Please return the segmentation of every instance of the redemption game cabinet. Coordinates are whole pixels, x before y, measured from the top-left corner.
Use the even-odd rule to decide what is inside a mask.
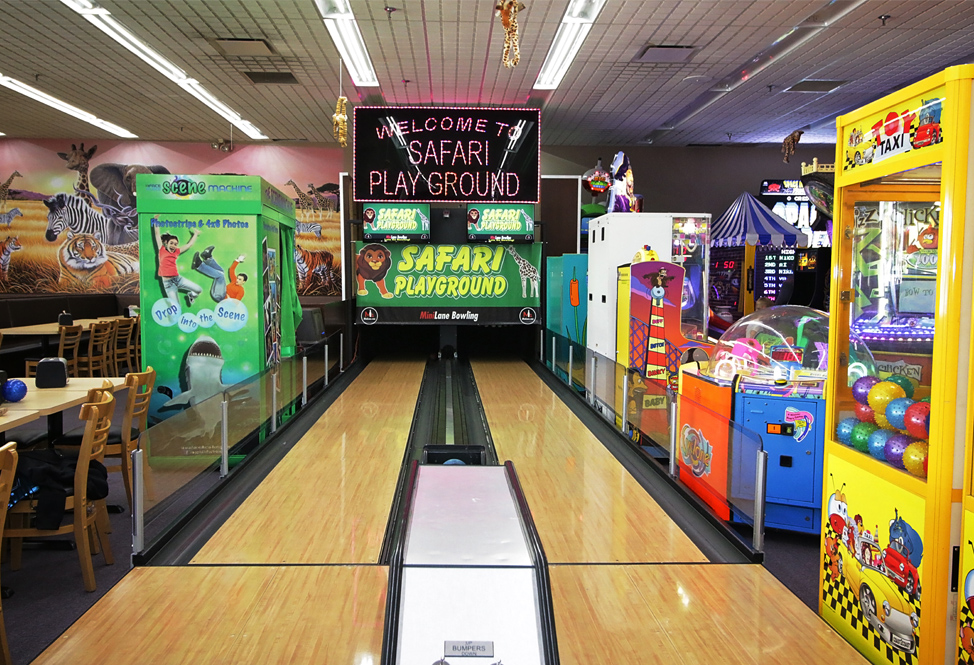
[[[957,584],[974,565],[974,499],[971,495],[971,320],[974,220],[968,204],[971,149],[971,102],[974,65],[955,66],[837,119],[835,218],[827,402],[819,608],[821,616],[873,663],[922,663],[971,662],[972,632],[970,609],[958,611]],[[862,340],[876,355],[876,375],[846,381],[850,340]]]

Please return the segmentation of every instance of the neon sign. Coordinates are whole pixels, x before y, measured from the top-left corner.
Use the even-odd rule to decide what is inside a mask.
[[[519,109],[420,107],[356,107],[354,111],[354,145],[353,196],[355,201],[538,203],[540,184],[540,111],[536,109]]]

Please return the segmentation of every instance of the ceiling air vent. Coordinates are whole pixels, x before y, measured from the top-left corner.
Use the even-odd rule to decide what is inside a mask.
[[[217,39],[212,41],[214,45],[224,56],[233,57],[246,57],[273,56],[275,54],[266,41],[262,39]]]
[[[847,82],[848,81],[826,80],[804,80],[785,90],[788,92],[815,93],[829,93]]]
[[[661,45],[649,44],[644,47],[631,62],[640,63],[682,63],[689,62],[698,49],[694,46],[676,45]]]
[[[298,85],[299,81],[294,76],[291,72],[243,72],[253,83],[258,84]]]

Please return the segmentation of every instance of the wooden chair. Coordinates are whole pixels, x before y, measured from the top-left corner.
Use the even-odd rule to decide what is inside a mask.
[[[0,525],[5,521],[10,494],[14,479],[18,457],[16,449],[16,443],[10,442],[0,448]],[[3,618],[2,608],[0,608],[0,665],[11,665],[12,662],[5,629],[5,622]]]
[[[119,464],[106,465],[109,472],[122,472],[124,484],[130,510],[132,506],[132,478],[131,453],[136,448],[140,435],[146,430],[149,405],[156,376],[155,370],[150,366],[146,372],[127,374],[125,384],[128,389],[125,409],[120,419],[116,418],[119,425],[111,427],[106,444],[104,456],[106,460],[119,459]],[[84,430],[80,428],[66,433],[53,442],[55,447],[75,448],[82,443]]]
[[[68,377],[78,377],[78,363],[79,349],[83,332],[83,326],[59,326],[59,343],[56,357],[66,358],[68,366]],[[26,364],[25,376],[30,377],[35,376],[38,359],[27,359]]]
[[[89,338],[87,352],[78,358],[78,369],[79,375],[83,374],[89,377],[95,377],[98,371],[102,377],[112,376],[112,365],[109,351],[111,346],[115,325],[114,321],[92,322],[89,327]]]
[[[121,376],[123,372],[122,366],[125,366],[124,372],[127,373],[138,371],[134,364],[134,348],[132,345],[132,335],[135,323],[135,320],[131,318],[123,318],[116,321],[116,328],[114,336],[114,344],[112,364],[115,376]]]
[[[133,343],[134,347],[135,369],[137,371],[141,370],[143,366],[142,364],[141,325],[141,317],[138,315],[135,319],[135,324],[133,330]]]
[[[20,569],[22,539],[73,534],[82,571],[84,587],[89,592],[95,591],[96,587],[92,558],[92,550],[98,551],[99,544],[107,565],[114,563],[105,525],[109,524],[105,499],[89,500],[87,495],[88,471],[91,461],[103,458],[115,402],[114,396],[107,390],[94,389],[88,392],[90,401],[82,405],[80,418],[86,422],[82,444],[79,450],[73,485],[73,493],[66,498],[65,510],[73,513],[71,522],[52,530],[38,529],[31,524],[38,504],[36,500],[24,499],[8,509],[8,522],[2,535],[10,541],[10,563],[12,571]]]

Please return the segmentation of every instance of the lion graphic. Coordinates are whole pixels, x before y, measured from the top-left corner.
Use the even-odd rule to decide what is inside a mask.
[[[384,280],[391,266],[390,251],[381,244],[372,243],[363,247],[358,254],[356,260],[356,273],[358,284],[357,294],[361,296],[368,295],[366,285],[367,281],[375,282],[382,297],[386,299],[393,299],[393,294],[388,292]]]

